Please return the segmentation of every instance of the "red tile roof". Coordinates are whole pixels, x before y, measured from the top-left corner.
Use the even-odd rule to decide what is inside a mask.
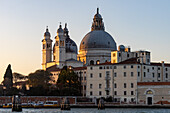
[[[135,58],[131,58],[126,60],[119,63],[116,64],[140,64],[140,62],[138,62],[136,56]]]
[[[73,70],[86,70],[88,68],[86,67],[77,67],[73,68]]]
[[[56,71],[60,71],[62,69],[57,68],[57,65],[53,65],[55,66],[52,66],[48,68],[47,67],[47,71],[53,72]],[[87,69],[87,67],[73,67],[73,70],[83,70]]]
[[[146,85],[170,85],[170,82],[138,82],[137,85],[141,86]]]
[[[152,62],[150,64],[154,66],[162,66],[162,63],[158,63]],[[163,64],[167,67],[170,67],[170,64],[168,63]]]

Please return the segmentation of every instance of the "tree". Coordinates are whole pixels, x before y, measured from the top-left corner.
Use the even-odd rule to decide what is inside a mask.
[[[38,70],[33,73],[30,73],[28,76],[28,81],[29,85],[33,86],[31,87],[43,86],[43,88],[45,88],[49,86],[50,84],[51,81],[52,83],[52,75],[47,71],[42,70]]]
[[[4,75],[3,85],[5,86],[7,90],[11,88],[13,85],[13,77],[11,67],[11,65],[9,64]]]
[[[15,82],[23,80],[25,80],[29,77],[24,75],[23,75],[19,73],[14,72],[13,75],[13,81]]]
[[[71,96],[75,95],[76,96],[81,95],[80,93],[80,89],[79,91],[81,84],[80,86],[80,81],[78,79],[78,75],[71,69],[67,68],[67,66],[64,66],[59,75],[59,77],[57,81],[57,86],[60,91],[60,95],[64,95]]]

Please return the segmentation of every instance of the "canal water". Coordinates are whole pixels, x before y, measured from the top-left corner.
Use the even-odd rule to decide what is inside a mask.
[[[2,109],[1,107],[0,112],[1,113],[170,113],[170,109],[144,109],[132,108],[134,109],[130,108],[107,108],[104,110],[99,110],[96,108],[73,108],[69,111],[62,111],[58,108],[59,109],[23,109],[23,111],[21,112],[12,112],[11,109]]]

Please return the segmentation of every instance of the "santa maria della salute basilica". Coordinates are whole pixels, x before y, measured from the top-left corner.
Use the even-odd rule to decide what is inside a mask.
[[[61,68],[66,65],[68,66],[77,67],[86,66],[86,65],[103,63],[107,61],[107,62],[111,60],[111,51],[113,51],[117,50],[117,48],[116,43],[111,35],[105,31],[104,24],[102,17],[99,13],[99,9],[97,9],[97,13],[94,15],[92,27],[90,32],[86,34],[82,40],[80,45],[79,54],[78,53],[77,45],[76,44],[71,38],[69,35],[69,31],[66,23],[64,29],[60,24],[57,32],[57,36],[55,36],[55,43],[53,46],[52,43],[51,36],[49,31],[47,27],[45,32],[44,35],[44,39],[42,40],[43,46],[43,60],[42,65],[43,69],[45,69],[54,65],[55,65],[59,68]]]
[[[85,35],[82,40],[79,47],[79,52],[76,44],[73,40],[69,35],[69,30],[66,23],[64,27],[60,24],[56,35],[54,40],[52,41],[50,33],[47,26],[42,43],[42,69],[49,71],[53,76],[55,85],[61,70],[64,66],[66,66],[72,69],[78,75],[81,85],[81,90],[82,96],[93,98],[105,97],[112,96],[115,102],[122,102],[126,103],[133,102],[145,104],[158,104],[163,101],[170,104],[170,64],[163,61],[159,62],[151,62],[151,52],[142,50],[136,51],[131,51],[131,48],[126,46],[122,45],[117,46],[116,42],[110,34],[106,32],[104,25],[103,19],[97,7],[97,11],[94,16],[90,32]],[[53,46],[52,42],[54,42]]]

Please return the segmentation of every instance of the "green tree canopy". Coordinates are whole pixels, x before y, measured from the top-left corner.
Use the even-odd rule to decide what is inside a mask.
[[[65,95],[70,96],[77,95],[81,95],[80,92],[80,86],[81,88],[80,81],[78,79],[78,75],[72,70],[68,68],[65,66],[61,71],[59,75],[59,77],[57,81],[57,86],[60,91],[60,95]]]
[[[11,67],[11,65],[9,64],[4,75],[4,79],[3,84],[7,89],[11,88],[13,85],[13,77]]]
[[[24,75],[23,75],[19,73],[14,72],[13,75],[13,81],[16,82],[21,80],[25,80],[29,77]]]
[[[41,87],[45,89],[49,87],[47,86],[50,86],[50,82],[52,82],[52,74],[51,74],[47,71],[42,70],[38,70],[33,73],[30,73],[28,76],[28,82],[30,86],[35,87]]]

